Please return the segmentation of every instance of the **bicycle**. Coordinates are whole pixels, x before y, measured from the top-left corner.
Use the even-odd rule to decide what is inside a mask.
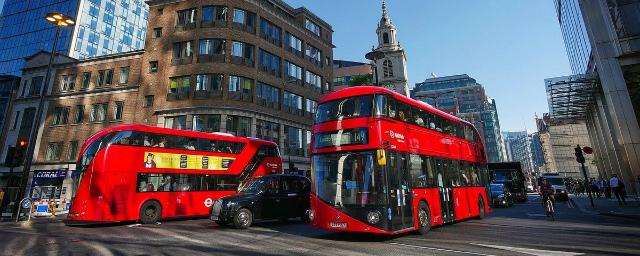
[[[554,221],[555,221],[555,211],[553,202],[551,199],[551,197],[547,197],[547,198],[545,202],[545,207],[547,214],[548,217],[551,217],[551,220]]]

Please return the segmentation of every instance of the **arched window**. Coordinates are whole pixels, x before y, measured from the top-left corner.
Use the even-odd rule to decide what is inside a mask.
[[[388,33],[384,32],[386,33],[383,33],[383,43],[385,44],[389,44],[389,37]]]
[[[393,66],[392,61],[388,60],[384,60],[383,65],[383,77],[387,78],[388,77],[392,77],[394,76],[393,71]]]

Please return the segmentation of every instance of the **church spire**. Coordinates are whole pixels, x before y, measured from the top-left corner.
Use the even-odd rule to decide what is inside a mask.
[[[393,25],[390,18],[388,13],[386,4],[386,0],[382,0],[382,17],[379,24],[379,27],[388,27],[393,26]]]

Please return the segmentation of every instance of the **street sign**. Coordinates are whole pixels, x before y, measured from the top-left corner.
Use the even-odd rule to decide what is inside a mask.
[[[593,149],[592,148],[588,146],[584,146],[582,150],[583,150],[583,152],[587,154],[591,154],[593,153]]]
[[[32,202],[30,198],[24,198],[21,203],[22,208],[27,209],[31,208]]]

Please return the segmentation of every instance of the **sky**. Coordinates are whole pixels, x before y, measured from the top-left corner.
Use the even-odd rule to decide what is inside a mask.
[[[422,82],[433,73],[439,76],[467,74],[483,85],[488,95],[496,100],[501,127],[503,131],[535,130],[534,114],[549,112],[543,79],[571,74],[552,0],[387,0],[389,14],[397,29],[398,39],[407,56],[410,89],[418,82]],[[365,61],[364,54],[377,44],[375,31],[381,16],[381,2],[377,0],[285,0],[295,8],[303,6],[331,24],[334,31],[334,59]]]

